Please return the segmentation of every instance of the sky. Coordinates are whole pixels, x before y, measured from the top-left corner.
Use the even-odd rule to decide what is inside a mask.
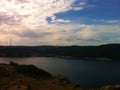
[[[93,45],[97,45],[111,43],[120,43],[120,0],[0,0],[0,45],[10,45],[10,41],[13,45],[27,45],[31,46],[46,45],[62,46],[81,45],[86,45],[84,46]]]

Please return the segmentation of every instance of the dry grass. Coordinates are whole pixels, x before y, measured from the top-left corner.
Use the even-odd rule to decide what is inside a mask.
[[[79,88],[78,88],[73,84],[66,84],[64,85],[56,83],[53,83],[53,80],[49,79],[51,80],[39,80],[32,78],[20,75],[19,74],[17,78],[16,76],[13,80],[13,76],[12,78],[10,77],[6,77],[0,78],[1,83],[0,84],[0,88],[1,88],[0,90],[83,90]]]

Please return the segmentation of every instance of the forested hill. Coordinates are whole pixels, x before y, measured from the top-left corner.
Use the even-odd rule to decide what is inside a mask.
[[[69,57],[86,58],[95,58],[116,59],[120,59],[120,44],[105,44],[107,45],[93,46],[0,46],[0,57],[64,57],[62,56]]]

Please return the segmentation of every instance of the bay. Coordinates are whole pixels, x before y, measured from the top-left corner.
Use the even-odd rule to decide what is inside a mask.
[[[82,87],[98,87],[111,84],[120,84],[120,61],[113,61],[115,60],[107,61],[103,60],[99,61],[95,60],[86,60],[70,58],[69,59],[67,58],[43,57],[34,57],[32,58],[0,58],[0,63],[9,63],[11,61],[15,62],[19,64],[32,64],[50,73],[54,75],[59,75],[57,74],[63,75],[69,78],[71,82],[72,82],[81,86]]]

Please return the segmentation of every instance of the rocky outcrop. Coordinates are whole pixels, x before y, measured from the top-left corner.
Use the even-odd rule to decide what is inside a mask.
[[[18,63],[10,62],[10,64],[0,64],[0,76],[14,76],[19,74],[20,76],[20,74],[26,76],[40,79],[50,78],[52,75],[49,73],[41,69],[40,69],[33,65],[20,65],[16,64]]]
[[[17,74],[17,73],[16,69],[12,66],[5,64],[0,64],[0,76],[11,76]]]
[[[57,76],[53,76],[47,72],[32,65],[19,65],[13,62],[10,62],[10,64],[0,64],[0,90],[120,90],[120,85],[111,85],[105,86],[98,88],[81,88],[77,85],[71,83],[67,77],[59,75]]]

